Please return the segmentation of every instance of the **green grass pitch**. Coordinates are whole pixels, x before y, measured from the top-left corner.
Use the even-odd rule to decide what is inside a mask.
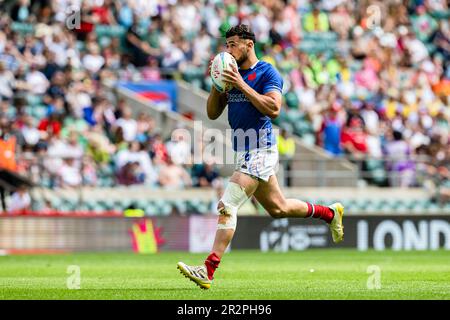
[[[422,251],[398,252],[390,251],[378,252],[374,251],[362,252],[340,249],[331,250],[323,249],[317,249],[301,252],[277,253],[264,253],[257,251],[233,251],[226,254],[216,274],[212,289],[202,290],[178,272],[175,264],[180,260],[189,264],[201,264],[207,254],[191,254],[184,252],[159,253],[154,255],[140,255],[129,253],[82,253],[67,255],[11,256],[0,256],[0,299],[117,299],[180,300],[187,299],[200,300],[215,299],[219,300],[256,299],[292,299],[296,300],[319,299],[450,299],[450,251]],[[80,266],[80,289],[68,289],[67,285],[75,274],[67,272],[70,265]],[[368,272],[368,267],[373,265],[380,270],[380,289],[367,289],[376,275]]]

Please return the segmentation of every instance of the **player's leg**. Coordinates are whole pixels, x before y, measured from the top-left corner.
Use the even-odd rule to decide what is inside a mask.
[[[332,232],[334,242],[340,242],[343,238],[343,230],[342,219],[344,208],[341,203],[336,203],[330,206],[325,206],[306,202],[296,199],[286,199],[280,189],[276,176],[272,175],[267,182],[265,181],[260,181],[257,189],[254,193],[255,197],[273,218],[286,218],[290,217],[295,218],[304,218],[309,217],[321,219],[328,223]]]
[[[249,175],[236,171],[232,175],[223,195],[218,204],[217,210],[219,214],[218,223],[215,239],[212,250],[206,259],[204,265],[195,267],[189,266],[179,261],[178,268],[184,275],[192,280],[202,288],[207,289],[211,286],[214,273],[218,266],[224,253],[232,239],[236,228],[237,220],[237,214],[238,210],[242,205],[255,191],[259,183],[257,179],[253,178]]]
[[[283,194],[279,186],[276,175],[272,175],[267,182],[261,181],[257,189],[254,194],[256,198],[272,217],[276,218],[293,217],[299,217],[303,218],[311,216],[311,210],[308,203],[297,199],[286,199]],[[333,213],[330,209],[326,209],[323,219],[325,220],[332,221]],[[314,217],[320,217],[317,213]]]
[[[214,253],[220,258],[222,257],[232,238],[236,229],[237,217],[237,211],[248,198],[253,195],[258,186],[259,181],[256,179],[244,173],[236,171],[233,174],[227,186],[223,196],[219,201],[217,209],[219,214],[218,223],[218,228],[216,232],[216,237],[213,245],[212,252]]]

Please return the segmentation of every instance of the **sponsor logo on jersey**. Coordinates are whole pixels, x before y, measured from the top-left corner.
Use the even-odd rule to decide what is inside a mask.
[[[250,102],[246,96],[242,93],[229,93],[228,96],[228,103],[237,103],[246,102]]]

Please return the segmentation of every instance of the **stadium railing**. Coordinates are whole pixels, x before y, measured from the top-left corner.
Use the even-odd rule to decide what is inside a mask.
[[[432,179],[435,181],[446,180],[438,175],[430,175],[427,171],[428,166],[433,163],[433,158],[426,156],[394,157],[389,157],[377,158],[366,156],[362,158],[357,158],[345,155],[343,158],[354,163],[358,169],[358,175],[359,179],[367,180],[367,184],[384,187],[400,187],[400,185],[390,185],[387,180],[395,181],[403,177],[406,179],[405,174],[411,172],[413,176],[410,184],[405,187],[424,187],[423,182],[427,179]],[[16,156],[16,160],[20,167],[26,168],[23,173],[29,179],[42,187],[51,188],[58,186],[58,178],[56,173],[51,173],[44,163],[53,160],[51,158],[64,159],[60,157],[44,156],[31,153],[21,153]],[[291,160],[280,157],[280,164],[283,169],[283,178],[309,178],[313,177],[319,181],[318,185],[321,187],[331,187],[326,183],[327,179],[336,178],[344,179],[347,177],[346,173],[339,170],[325,170],[325,163],[328,159],[322,159],[306,154],[299,160],[307,164],[313,164],[318,170],[305,170],[287,169],[286,163]],[[86,186],[92,185],[96,187],[111,187],[119,185],[116,181],[116,170],[113,157],[112,155],[110,161],[102,166],[98,166],[97,175],[97,183],[93,185],[85,181],[79,185]],[[83,157],[73,159],[80,164],[80,173],[84,170]],[[35,178],[37,173],[39,179]],[[185,167],[189,169],[190,165]]]
[[[357,168],[357,174],[359,182],[366,181],[366,183],[382,187],[398,187],[402,186],[407,187],[423,187],[423,182],[428,179],[433,179],[433,181],[439,181],[439,177],[427,175],[427,166],[433,163],[433,158],[424,155],[416,156],[394,156],[373,157],[369,156],[357,157],[350,155],[343,155],[335,159],[343,158],[353,163]],[[298,160],[311,165],[317,170],[301,170],[295,169],[287,170],[286,163],[290,160],[280,158],[283,171],[284,178],[315,178],[317,181],[317,185],[324,187],[329,186],[328,180],[335,178],[346,180],[348,177],[347,173],[339,170],[325,170],[325,160],[311,155],[305,154]],[[408,185],[401,185],[401,179],[409,181]],[[412,175],[410,178],[408,174]]]
[[[113,167],[98,175],[100,184],[94,185],[87,185],[84,180],[79,186],[73,187],[62,186],[58,184],[58,178],[43,165],[45,159],[28,154],[17,157],[20,163],[28,169],[23,173],[38,186],[29,190],[33,200],[32,211],[55,210],[66,212],[81,211],[101,213],[115,210],[122,212],[128,208],[139,208],[145,211],[146,216],[166,216],[174,213],[181,214],[206,214],[214,212],[214,205],[217,200],[217,192],[212,188],[196,188],[182,189],[175,192],[161,187],[142,184],[127,186],[117,184],[115,180],[115,171]],[[339,201],[343,202],[350,212],[362,212],[373,210],[384,212],[401,212],[409,210],[424,212],[429,211],[435,213],[442,209],[450,211],[450,202],[439,199],[439,191],[440,185],[444,180],[437,176],[428,174],[425,166],[430,159],[426,157],[401,158],[401,160],[410,162],[415,169],[412,176],[403,177],[401,173],[388,171],[389,165],[400,158],[371,159],[373,158],[359,159],[357,161],[377,161],[384,171],[383,182],[385,187],[381,188],[373,183],[374,175],[373,171],[367,170],[360,170],[359,174],[361,182],[358,188],[346,187],[333,188],[324,184],[322,188],[318,187],[308,188],[296,188],[288,187],[285,182],[284,167],[280,168],[281,176],[279,180],[287,195],[315,203],[329,203]],[[341,171],[333,171],[321,172],[321,176],[316,176],[318,172],[301,170],[288,172],[291,177],[319,179],[326,182],[327,179],[345,179]],[[388,186],[393,182],[398,182],[412,177],[414,182],[409,188],[404,188],[400,185]],[[263,208],[258,205],[252,213],[264,214]],[[313,161],[317,166],[317,159],[310,159],[304,158],[304,162]],[[394,198],[393,194],[397,189],[400,196]],[[27,167],[27,163],[33,163],[34,168]],[[374,192],[383,195],[374,198]],[[108,178],[108,184],[100,180]],[[282,167],[285,162],[281,161]],[[80,172],[83,168],[81,163]]]

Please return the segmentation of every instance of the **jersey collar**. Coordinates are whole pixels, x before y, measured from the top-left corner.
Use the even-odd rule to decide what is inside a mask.
[[[250,67],[250,70],[254,69],[259,62],[259,60],[257,60],[255,64]]]

